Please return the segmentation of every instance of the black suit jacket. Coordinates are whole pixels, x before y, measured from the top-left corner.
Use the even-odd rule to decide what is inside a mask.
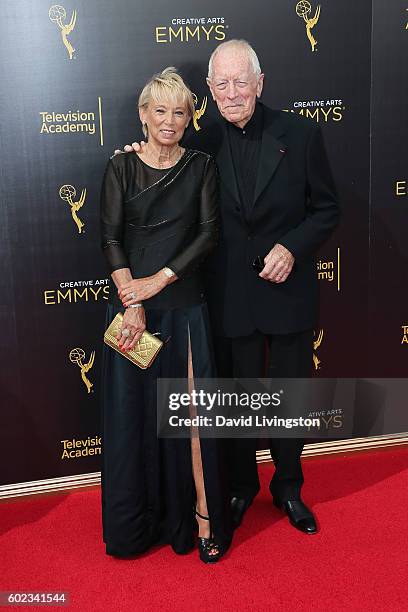
[[[203,127],[187,144],[211,154],[216,158],[220,176],[220,207],[221,223],[220,240],[217,248],[206,264],[207,296],[213,327],[216,334],[228,337],[245,336],[256,330],[270,334],[291,333],[313,328],[316,324],[318,313],[318,282],[314,254],[330,235],[338,222],[339,210],[335,188],[319,125],[308,119],[289,113],[273,110],[263,105],[264,124],[259,165],[254,198],[250,211],[245,215],[239,196],[227,134],[227,126],[224,120]],[[261,279],[251,265],[256,256],[265,256],[277,242],[285,246],[295,257],[294,267],[287,280],[279,284]]]

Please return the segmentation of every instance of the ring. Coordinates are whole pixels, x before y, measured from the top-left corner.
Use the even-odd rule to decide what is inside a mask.
[[[131,292],[130,295],[130,296],[132,299],[136,299],[136,295],[135,292]]]
[[[129,329],[126,328],[121,331],[121,335],[125,337],[127,337],[131,334],[130,333]]]

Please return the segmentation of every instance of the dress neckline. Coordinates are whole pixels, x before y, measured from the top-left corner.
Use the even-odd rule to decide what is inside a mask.
[[[146,162],[136,153],[137,158],[141,161],[143,165],[152,170],[155,170],[160,172],[169,171],[177,166],[185,156],[187,153],[187,148],[185,148],[183,153],[175,164],[167,168],[159,168],[152,166]]]

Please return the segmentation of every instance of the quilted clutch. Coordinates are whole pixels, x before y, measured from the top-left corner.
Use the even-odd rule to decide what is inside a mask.
[[[163,345],[163,342],[158,338],[147,331],[144,331],[142,336],[136,344],[134,348],[128,351],[124,352],[119,348],[119,341],[116,336],[117,332],[122,326],[123,315],[119,312],[115,317],[105,332],[104,337],[104,342],[123,356],[142,369],[147,369],[153,362]]]

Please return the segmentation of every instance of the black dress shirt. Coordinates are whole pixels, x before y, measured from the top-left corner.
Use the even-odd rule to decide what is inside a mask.
[[[263,117],[262,106],[257,103],[253,114],[251,118],[243,128],[238,127],[231,123],[228,123],[228,132],[230,148],[239,192],[242,205],[246,214],[251,210],[253,202],[257,176],[262,137],[263,123]]]

